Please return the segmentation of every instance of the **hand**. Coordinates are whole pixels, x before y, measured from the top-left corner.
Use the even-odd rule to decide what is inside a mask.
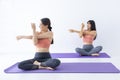
[[[70,32],[74,32],[74,30],[73,29],[69,29]]]
[[[82,30],[85,26],[85,24],[84,23],[81,24],[82,28]]]
[[[22,36],[17,36],[16,39],[19,40],[23,38]]]
[[[31,23],[31,28],[32,26],[33,31],[36,31],[36,27],[35,23]]]

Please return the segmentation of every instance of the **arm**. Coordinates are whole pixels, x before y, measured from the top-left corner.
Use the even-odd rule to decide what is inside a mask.
[[[18,35],[16,38],[17,40],[24,39],[32,39],[33,36],[32,35],[26,36],[22,35]]]
[[[32,37],[34,45],[36,45],[38,42],[38,40],[36,32],[36,28],[35,23],[31,23],[31,25],[33,32],[33,37]]]
[[[69,29],[70,32],[73,32],[80,33],[80,31],[72,29]]]
[[[37,35],[38,40],[39,39],[44,38],[52,38],[53,37],[53,33],[50,31],[48,32],[47,32]]]
[[[81,30],[79,36],[80,34],[80,38],[82,38],[84,31],[84,25],[85,27],[84,23],[80,24],[82,25]]]
[[[96,36],[96,31],[86,31],[83,33],[92,35]]]
[[[82,37],[84,32],[84,23],[82,23],[82,26],[80,31],[72,29],[68,30],[71,32],[74,32],[79,33],[80,37]]]

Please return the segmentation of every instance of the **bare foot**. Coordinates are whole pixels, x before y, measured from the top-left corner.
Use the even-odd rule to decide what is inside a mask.
[[[35,62],[32,64],[38,65],[42,64],[41,63],[37,61],[33,61]]]
[[[93,53],[95,54],[91,54],[91,56],[99,56],[99,53]]]
[[[37,61],[34,61],[33,65],[34,64],[39,66],[39,69],[43,69],[54,70],[53,68],[49,67],[45,67],[41,66],[41,63]]]
[[[46,67],[46,69],[50,70],[54,70],[54,69],[50,67]]]
[[[39,65],[39,69],[44,69],[51,70],[55,70],[53,68],[49,67],[44,67]]]

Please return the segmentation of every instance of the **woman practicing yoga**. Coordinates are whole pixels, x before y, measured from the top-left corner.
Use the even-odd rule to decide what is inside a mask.
[[[34,23],[31,23],[32,28],[33,32],[33,35],[27,36],[25,36],[21,35],[17,36],[17,40],[24,39],[29,39],[33,40],[34,44],[36,47],[36,53],[34,58],[32,59],[26,60],[19,63],[18,67],[23,70],[29,70],[42,69],[46,69],[53,70],[60,65],[60,60],[56,59],[52,59],[50,54],[49,51],[50,44],[53,44],[53,32],[50,30],[52,29],[50,20],[48,18],[45,18],[41,19],[40,27],[39,25],[41,31],[39,32],[36,31],[36,27]]]
[[[97,35],[95,23],[93,20],[89,20],[87,23],[87,27],[86,31],[84,28],[85,26],[83,22],[82,25],[82,26],[80,31],[72,29],[68,30],[71,32],[75,32],[79,34],[80,38],[84,39],[83,40],[83,44],[84,42],[83,48],[77,48],[74,50],[82,56],[99,56],[99,52],[102,50],[102,46],[93,47],[93,42],[96,38]]]

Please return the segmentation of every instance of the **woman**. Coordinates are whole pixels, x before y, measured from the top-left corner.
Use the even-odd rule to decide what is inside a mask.
[[[93,46],[93,42],[96,38],[97,35],[95,23],[93,20],[89,20],[87,23],[87,28],[88,29],[84,30],[84,26],[85,26],[82,22],[82,26],[80,31],[72,29],[68,30],[71,32],[75,32],[79,34],[80,38],[84,39],[83,40],[83,44],[84,42],[83,48],[77,48],[74,50],[82,56],[99,56],[99,52],[102,50],[102,46],[93,47],[95,46]]]
[[[18,67],[23,70],[32,70],[39,69],[43,68],[41,69],[46,69],[53,70],[60,65],[60,61],[57,59],[52,59],[50,54],[49,51],[50,44],[53,44],[53,32],[50,30],[52,29],[50,20],[48,18],[45,18],[41,19],[40,27],[39,25],[41,31],[40,32],[36,32],[36,27],[34,23],[31,23],[32,28],[33,32],[33,35],[27,36],[23,36],[21,35],[17,36],[17,40],[24,39],[29,39],[33,40],[34,44],[36,47],[36,53],[34,58],[32,59],[26,60],[19,63]]]

